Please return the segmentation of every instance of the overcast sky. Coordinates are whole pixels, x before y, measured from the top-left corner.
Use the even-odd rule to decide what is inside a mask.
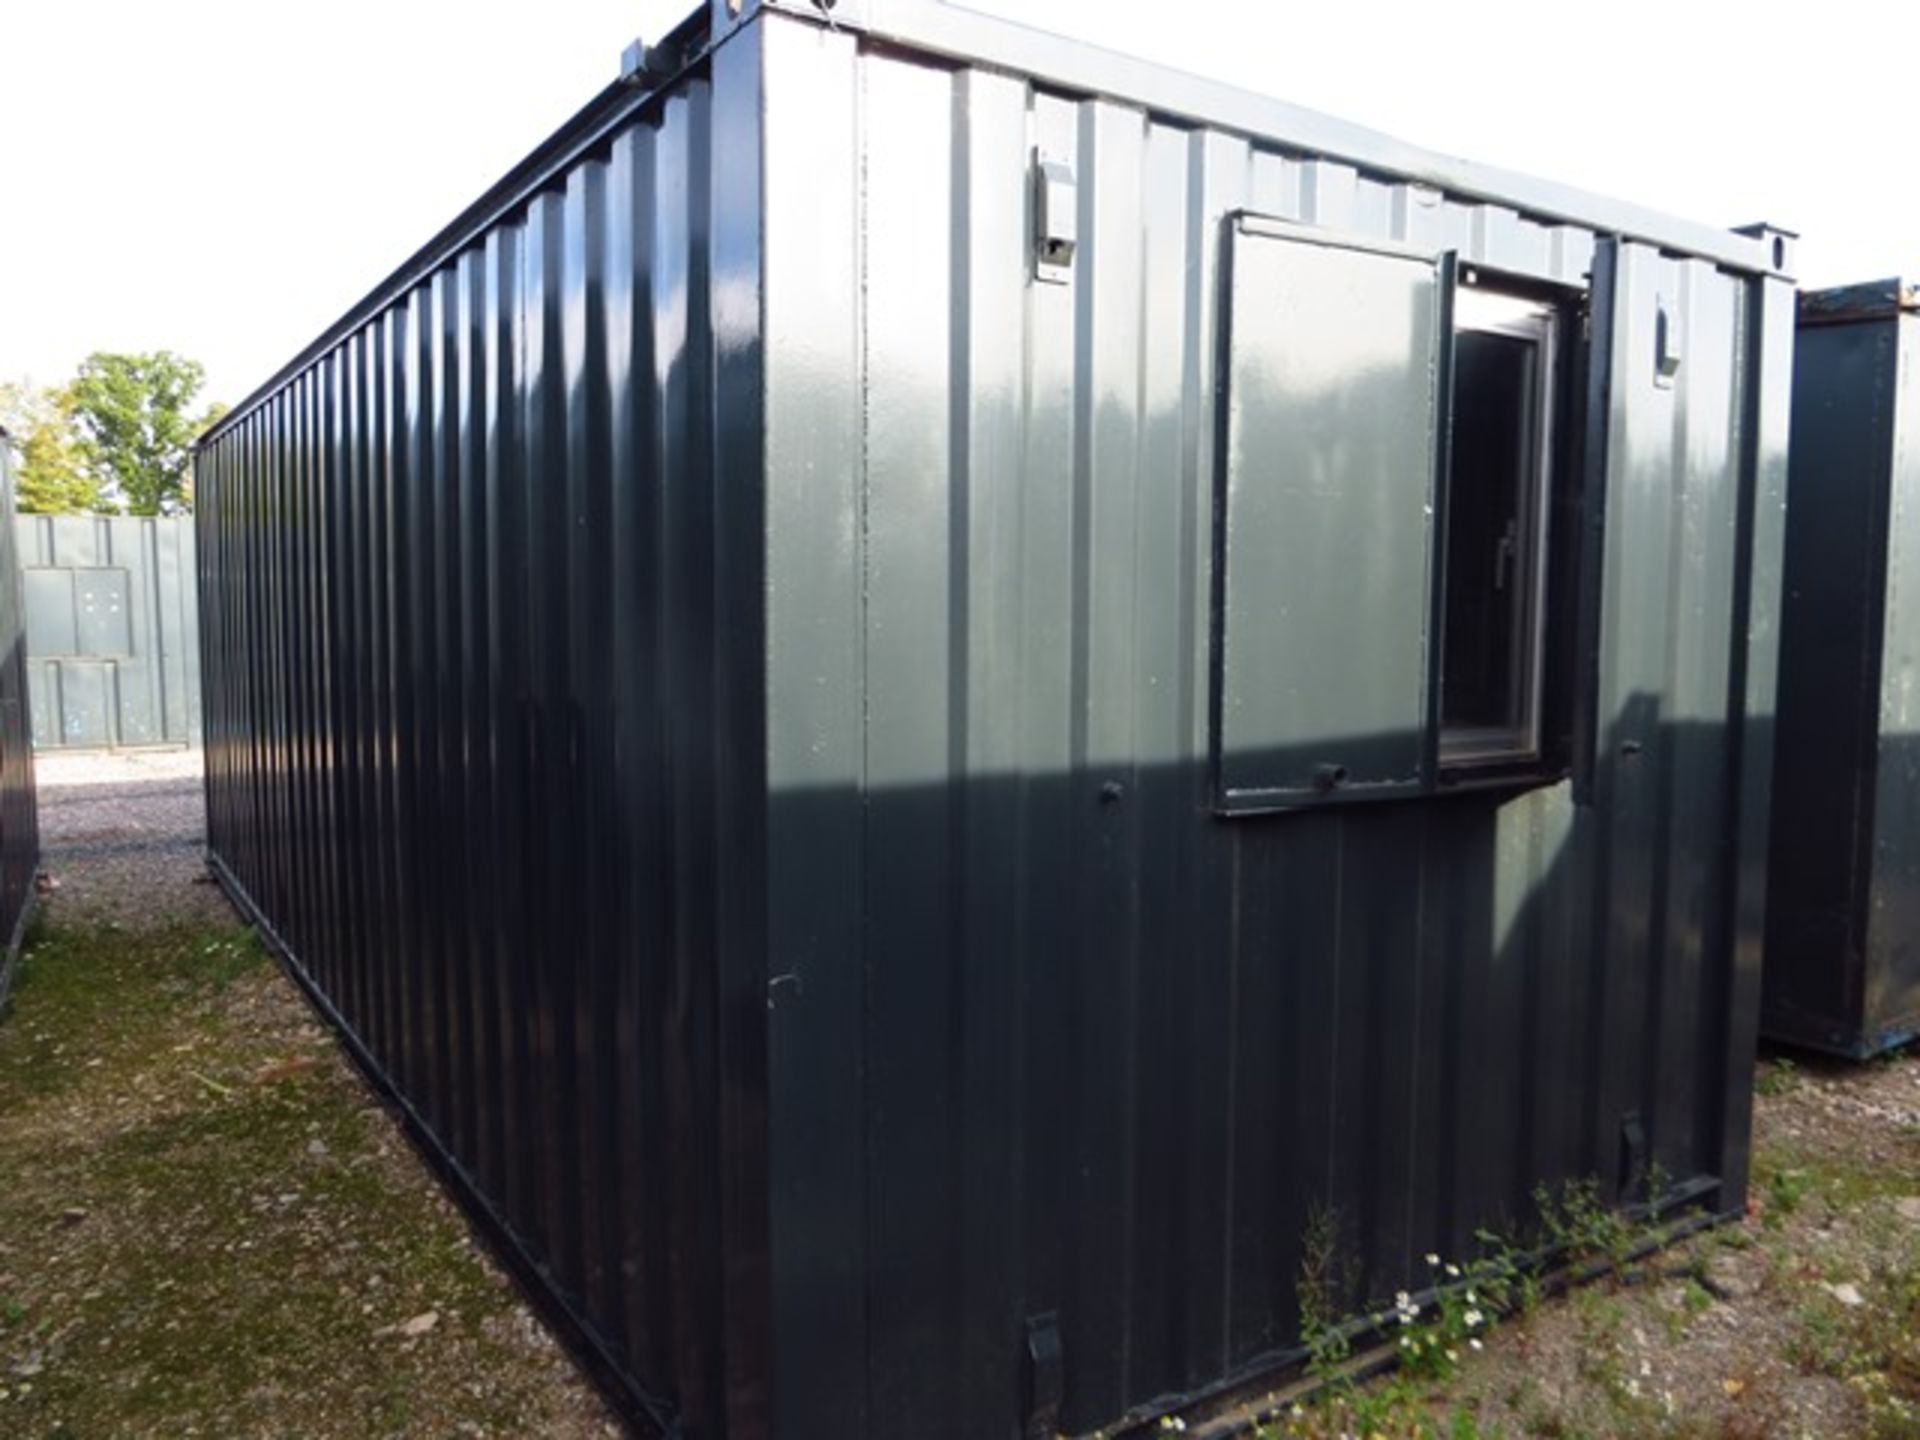
[[[10,0],[0,98],[7,211],[0,229],[0,377],[58,381],[90,350],[174,348],[208,365],[211,395],[237,401],[361,296],[615,74],[621,47],[636,35],[658,36],[691,7],[687,0],[339,0],[299,7],[245,0]],[[1721,226],[1765,218],[1802,231],[1801,280],[1826,285],[1920,268],[1920,185],[1909,179],[1916,99],[1900,68],[1898,7],[1847,0],[1804,6],[1637,0],[1579,6],[1512,0],[1389,5],[1240,0],[1174,4],[1113,0],[975,0],[983,8],[1311,106],[1441,151],[1539,174]]]

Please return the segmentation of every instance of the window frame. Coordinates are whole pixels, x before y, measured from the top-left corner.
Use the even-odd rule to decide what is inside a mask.
[[[1457,278],[1453,300],[1451,344],[1457,349],[1461,334],[1488,334],[1521,340],[1535,347],[1532,377],[1527,396],[1529,473],[1522,477],[1521,538],[1516,567],[1524,578],[1512,601],[1518,668],[1516,714],[1508,725],[1449,727],[1444,721],[1448,608],[1445,570],[1450,554],[1451,528],[1456,516],[1452,432],[1460,401],[1460,367],[1455,359],[1448,420],[1449,442],[1436,558],[1443,571],[1434,623],[1436,660],[1433,681],[1440,703],[1435,739],[1438,769],[1455,775],[1484,769],[1539,764],[1546,754],[1548,588],[1553,566],[1552,534],[1560,424],[1563,308],[1554,301],[1482,278],[1484,273],[1464,268]]]
[[[1593,416],[1607,407],[1593,392],[1607,349],[1595,321],[1606,305],[1605,237],[1597,244],[1593,273],[1577,282],[1466,261],[1452,246],[1429,249],[1242,210],[1224,216],[1216,341],[1216,425],[1209,735],[1212,812],[1222,820],[1296,814],[1331,806],[1509,795],[1573,779],[1579,798],[1583,706],[1590,702],[1598,530],[1605,437],[1594,430]],[[1234,254],[1238,237],[1269,237],[1432,262],[1444,277],[1440,308],[1446,332],[1435,361],[1442,408],[1432,502],[1424,672],[1426,707],[1419,769],[1406,783],[1341,787],[1310,794],[1292,788],[1238,787],[1228,784],[1222,707],[1226,645],[1225,574],[1229,524],[1229,419],[1236,334]],[[1478,289],[1537,309],[1546,320],[1535,394],[1540,419],[1529,531],[1534,538],[1528,596],[1533,618],[1529,640],[1531,714],[1524,745],[1467,753],[1443,743],[1442,694],[1444,660],[1446,527],[1449,522],[1456,338],[1465,327],[1455,312],[1459,299]]]

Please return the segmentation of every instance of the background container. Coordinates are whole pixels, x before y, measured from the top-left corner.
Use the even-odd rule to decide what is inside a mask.
[[[918,0],[756,5],[697,15],[208,436],[198,466],[212,861],[636,1411],[689,1436],[1082,1433],[1261,1375],[1300,1356],[1295,1284],[1310,1218],[1330,1214],[1362,1297],[1427,1283],[1426,1251],[1463,1252],[1479,1223],[1523,1223],[1535,1187],[1591,1176],[1607,1197],[1739,1214],[1747,1185],[1792,319],[1786,236],[1726,234],[1424,153],[1283,105]],[[1525,757],[1468,764],[1439,641],[1459,616],[1445,558],[1483,478],[1450,460],[1476,365],[1516,377],[1480,470],[1548,477],[1527,524],[1489,548],[1541,641]],[[1492,293],[1512,323],[1458,339]]]
[[[0,1006],[4,1006],[34,900],[39,853],[33,762],[29,731],[27,669],[19,558],[13,531],[0,524],[0,945]],[[0,513],[11,514],[14,506],[13,449],[6,431],[0,432]]]
[[[193,517],[69,516],[22,515],[14,517],[24,569],[28,662],[33,679],[32,732],[36,748],[111,748],[199,743],[201,719],[196,575]]]
[[[1780,682],[1779,731],[1762,1028],[1773,1038],[1856,1057],[1869,1056],[1920,1034],[1920,511],[1920,291],[1897,279],[1804,294],[1799,301]]]

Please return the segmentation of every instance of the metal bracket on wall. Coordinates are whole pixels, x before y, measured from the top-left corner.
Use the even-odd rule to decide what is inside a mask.
[[[644,89],[650,89],[674,75],[681,67],[684,59],[679,54],[658,46],[651,46],[637,38],[624,49],[621,59],[621,80]]]
[[[1656,353],[1655,358],[1654,383],[1659,388],[1671,388],[1682,363],[1682,341],[1672,308],[1665,298],[1657,300],[1655,332]]]
[[[1026,1324],[1026,1379],[1025,1434],[1033,1440],[1054,1436],[1063,1392],[1063,1353],[1057,1313],[1051,1311],[1028,1317]]]
[[[862,0],[714,0],[727,5],[730,15],[737,18],[745,11],[757,8],[776,9],[791,14],[822,20],[830,30],[837,30],[839,20],[859,24],[866,20],[866,7]]]
[[[1074,256],[1077,248],[1077,194],[1075,177],[1069,162],[1045,156],[1036,150],[1034,158],[1033,186],[1034,246],[1034,279],[1040,283],[1065,284],[1071,280]]]
[[[1763,221],[1733,228],[1736,234],[1766,242],[1768,258],[1774,270],[1784,275],[1791,275],[1795,267],[1795,242],[1800,238],[1798,232]]]
[[[1642,1118],[1638,1110],[1625,1112],[1621,1120],[1619,1169],[1619,1195],[1625,1200],[1638,1196],[1647,1183],[1649,1174],[1647,1133]]]

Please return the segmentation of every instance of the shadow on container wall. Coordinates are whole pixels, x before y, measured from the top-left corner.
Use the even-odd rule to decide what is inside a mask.
[[[0,587],[17,598],[0,602],[0,636],[9,636],[0,663],[0,1018],[4,1016],[14,968],[34,909],[39,850],[37,803],[27,706],[27,666],[16,587],[7,577],[17,574],[9,560],[0,553]],[[0,492],[0,504],[10,501],[10,489]],[[0,431],[0,450],[5,448],[4,433]]]
[[[1716,724],[1663,725],[1651,700],[1634,699],[1608,734],[1594,805],[1576,805],[1564,780],[1518,796],[1486,792],[1221,821],[1209,814],[1206,767],[1161,766],[881,791],[777,795],[769,817],[775,844],[838,834],[857,807],[867,882],[859,915],[835,941],[771,928],[774,1267],[780,1410],[808,1417],[797,1432],[1018,1434],[1010,1403],[1033,1383],[1022,1340],[1036,1316],[1058,1318],[1060,1428],[1073,1433],[1299,1356],[1295,1292],[1310,1215],[1330,1209],[1351,1252],[1355,1301],[1426,1283],[1425,1253],[1466,1254],[1480,1225],[1516,1230],[1531,1219],[1535,1188],[1594,1177],[1609,1201],[1635,1200],[1654,1169],[1710,1212],[1737,1213],[1744,1203],[1757,936],[1735,946],[1735,733]]]
[[[839,936],[769,929],[762,982],[750,957],[717,953],[704,900],[722,867],[740,904],[764,893],[765,852],[666,843],[672,811],[593,796],[637,798],[621,756],[586,743],[529,746],[481,793],[521,797],[449,834],[399,831],[391,849],[413,856],[413,895],[404,907],[341,896],[335,931],[280,936],[457,1173],[622,1378],[689,1434],[759,1433],[741,1412],[760,1407],[778,1433],[1021,1434],[1051,1391],[1060,1429],[1080,1433],[1297,1359],[1296,1283],[1310,1214],[1329,1209],[1352,1256],[1356,1301],[1425,1282],[1424,1253],[1467,1254],[1477,1226],[1521,1226],[1537,1187],[1593,1176],[1610,1202],[1639,1199],[1655,1166],[1705,1210],[1733,1214],[1744,1204],[1754,951],[1734,934],[1736,731],[1711,723],[1664,725],[1652,700],[1635,698],[1610,729],[1589,806],[1563,780],[1517,795],[1486,792],[1225,820],[1209,814],[1205,765],[774,794],[764,817],[772,853],[794,864],[809,844],[825,884],[851,858],[865,880]],[[315,877],[379,853],[370,835],[311,827],[318,813],[257,852],[214,849],[250,894],[249,864],[284,852]],[[770,1353],[741,1353],[721,1272],[759,1266]],[[770,1241],[725,1234],[718,1193],[759,1169],[749,1147],[771,1147],[763,1190],[731,1201],[771,1225]],[[1034,1325],[1057,1325],[1058,1373],[1027,1354]],[[722,1091],[762,1083],[735,1101],[751,1124],[729,1134],[717,1124]],[[565,830],[576,838],[562,850],[518,840]]]
[[[33,910],[39,857],[39,838],[32,745],[25,616],[19,548],[13,526],[0,523],[0,1016],[4,1015],[14,967]],[[6,432],[0,429],[0,516],[10,515],[15,505],[11,442]]]

